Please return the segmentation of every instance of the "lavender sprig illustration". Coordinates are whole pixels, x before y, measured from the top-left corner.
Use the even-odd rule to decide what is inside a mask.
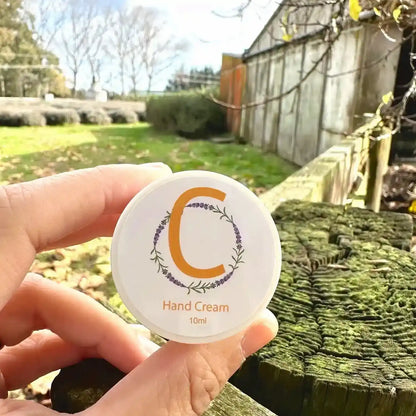
[[[233,247],[232,262],[227,265],[232,269],[225,276],[212,282],[204,282],[201,280],[198,282],[193,282],[188,285],[184,284],[173,276],[164,262],[161,252],[156,248],[161,234],[170,221],[171,213],[167,211],[167,215],[162,220],[156,230],[153,240],[153,248],[150,253],[152,257],[150,258],[158,267],[157,273],[161,273],[170,281],[177,286],[188,290],[187,294],[190,294],[192,291],[199,294],[204,294],[208,291],[218,287],[224,284],[232,277],[234,273],[244,261],[243,260],[244,249],[242,245],[242,238],[239,230],[236,224],[235,224],[233,216],[228,214],[225,207],[222,210],[220,207],[205,203],[191,203],[186,206],[186,208],[199,208],[211,211],[216,214],[220,214],[220,220],[224,219],[233,226],[233,230],[235,235],[235,239],[236,247]]]

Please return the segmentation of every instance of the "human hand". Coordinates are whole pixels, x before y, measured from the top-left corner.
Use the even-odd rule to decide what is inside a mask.
[[[170,173],[168,166],[159,164],[135,166],[125,165],[100,167],[45,178],[28,183],[7,186],[0,189],[0,345],[7,345],[0,352],[0,397],[7,397],[7,390],[21,387],[40,376],[56,369],[73,364],[87,357],[102,357],[128,374],[96,404],[82,413],[90,416],[123,415],[201,415],[229,378],[239,367],[247,356],[259,349],[273,338],[277,331],[277,321],[267,310],[246,330],[225,340],[209,344],[190,345],[169,342],[157,351],[157,346],[142,337],[138,338],[127,324],[85,295],[33,275],[25,276],[38,251],[80,243],[99,236],[111,236],[119,216],[130,199],[147,184]],[[53,415],[57,413],[33,402],[15,401],[0,398],[0,414]]]

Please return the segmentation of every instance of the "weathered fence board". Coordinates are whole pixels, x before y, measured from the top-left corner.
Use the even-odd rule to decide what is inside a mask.
[[[365,23],[345,29],[331,48],[330,54],[321,59],[330,46],[317,31],[320,21],[326,21],[333,10],[327,5],[321,8],[317,7],[309,14],[304,9],[296,11],[296,21],[305,21],[291,42],[283,42],[281,24],[284,8],[277,11],[243,58],[248,67],[243,105],[240,135],[263,150],[275,152],[284,158],[302,166],[310,161],[352,132],[363,121],[359,117],[366,112],[375,112],[384,94],[394,89],[400,47],[386,39],[377,26],[370,23]],[[265,99],[281,95],[280,99],[272,99],[265,104],[244,109],[244,104],[262,103]],[[308,74],[318,60],[320,64],[304,82],[299,81]],[[388,34],[400,40],[401,34],[393,31]],[[289,95],[285,93],[298,85]]]
[[[292,161],[300,166],[304,165],[314,158],[319,150],[319,138],[321,126],[322,101],[324,96],[325,84],[325,73],[327,62],[326,57],[317,69],[301,86],[301,96],[296,134],[294,142],[294,149]],[[319,41],[315,41],[305,45],[304,73],[307,73],[318,59],[322,56],[326,46]]]
[[[341,140],[346,134],[351,133],[355,111],[355,98],[358,93],[357,87],[360,73],[354,70],[361,67],[362,51],[364,36],[364,28],[355,28],[343,33],[332,49],[327,72],[327,77],[323,107],[323,111],[321,135],[318,154],[324,151]]]
[[[280,120],[281,104],[281,100],[274,100],[267,104],[265,124],[265,134],[266,146],[264,150],[273,152],[277,152],[277,138]],[[283,81],[284,55],[282,50],[278,50],[274,52],[272,60],[272,67],[270,71],[269,82],[269,94],[275,96],[280,95]]]
[[[277,137],[278,139],[278,143],[279,155],[288,160],[292,160],[294,146],[296,125],[298,112],[298,105],[300,98],[300,94],[299,90],[295,90],[281,99],[281,108],[279,128]],[[284,90],[287,91],[297,84],[298,84],[301,77],[301,70],[302,66],[304,49],[302,44],[300,45],[295,45],[291,48],[287,48],[284,59],[284,71],[283,80]]]
[[[263,62],[265,58],[269,63],[268,57],[258,57],[256,67],[257,67],[256,74],[256,88],[255,101],[262,101],[265,97],[267,93],[268,76],[269,70],[268,65],[265,66]],[[253,143],[259,147],[263,146],[264,138],[264,125],[265,105],[261,105],[256,108],[253,115],[254,123],[254,128]]]

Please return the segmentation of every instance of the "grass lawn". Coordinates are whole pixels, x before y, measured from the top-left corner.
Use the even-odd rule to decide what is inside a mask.
[[[110,163],[145,163],[155,161],[161,161],[169,164],[174,171],[197,169],[210,170],[231,176],[240,181],[255,191],[259,192],[280,182],[295,170],[294,166],[272,154],[266,155],[249,146],[233,144],[216,144],[206,141],[189,141],[176,136],[155,132],[148,124],[140,123],[135,125],[85,126],[0,128],[0,180],[2,184],[32,179],[59,172]]]
[[[282,181],[295,170],[294,166],[273,155],[263,154],[258,150],[246,145],[228,144],[216,144],[205,141],[190,141],[171,135],[155,132],[146,122],[132,125],[84,126],[0,128],[0,184],[19,182],[70,170],[110,163],[144,163],[158,161],[166,162],[175,171],[198,169],[209,170],[225,174],[240,181],[258,193]],[[56,279],[72,287],[85,291],[100,300],[110,299],[111,304],[119,307],[120,303],[112,282],[109,261],[109,239],[98,239],[89,243],[74,247],[40,254],[33,267],[33,271],[41,273],[46,277]]]

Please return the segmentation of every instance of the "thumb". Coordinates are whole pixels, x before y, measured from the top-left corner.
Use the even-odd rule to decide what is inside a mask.
[[[91,409],[91,416],[96,414],[101,416],[114,415],[150,415],[191,416],[200,415],[206,410],[210,403],[219,393],[232,374],[239,368],[246,358],[272,340],[277,332],[278,326],[275,316],[266,309],[249,328],[244,331],[225,340],[208,344],[182,344],[174,342],[169,342],[137,367],[115,386]]]

